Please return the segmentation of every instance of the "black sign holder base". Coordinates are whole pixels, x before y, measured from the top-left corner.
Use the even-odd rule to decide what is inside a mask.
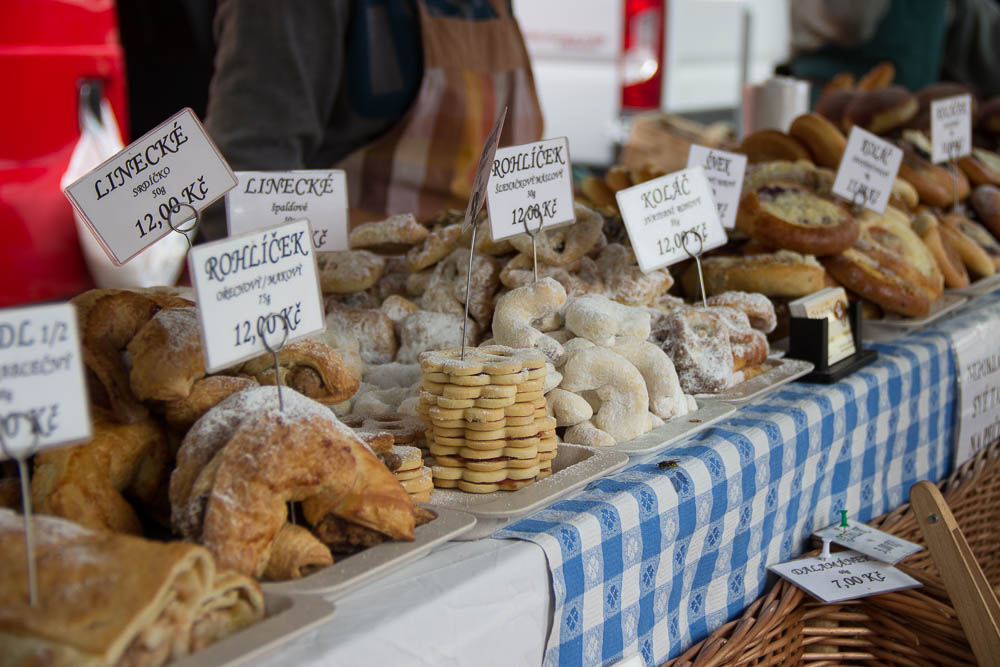
[[[792,317],[790,323],[789,348],[786,355],[791,358],[801,359],[814,363],[815,369],[811,373],[799,379],[799,381],[827,384],[831,384],[872,363],[878,358],[878,351],[862,348],[862,322],[860,301],[854,300],[849,303],[848,312],[856,353],[833,364],[828,364],[828,329],[829,323],[826,318],[816,319]]]

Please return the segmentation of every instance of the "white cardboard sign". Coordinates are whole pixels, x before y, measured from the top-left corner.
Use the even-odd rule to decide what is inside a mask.
[[[828,539],[835,543],[889,564],[894,564],[907,557],[923,549],[921,545],[910,542],[879,530],[860,522],[850,522],[849,526],[843,527],[836,523],[815,532],[814,535],[822,539]]]
[[[265,230],[194,247],[188,254],[189,272],[196,290],[207,372],[212,373],[267,352],[262,333],[267,336],[267,343],[274,347],[284,338],[284,327],[279,316],[284,316],[289,324],[286,343],[326,329],[311,231],[307,220],[299,220]]]
[[[857,126],[853,126],[850,132],[846,148],[837,172],[833,188],[833,193],[850,201],[861,205],[880,214],[884,213],[892,192],[892,188],[902,160],[903,153],[901,149],[871,133],[864,130]]]
[[[747,155],[728,152],[700,145],[692,144],[689,151],[687,167],[701,166],[704,170],[712,189],[720,220],[725,229],[734,229],[736,217],[742,189],[742,184],[747,163]]]
[[[641,270],[649,272],[723,245],[728,239],[719,219],[711,188],[702,167],[698,166],[682,170],[618,191],[616,197],[630,240]],[[695,234],[702,238],[700,244]]]
[[[313,247],[319,251],[349,250],[348,235],[348,208],[346,175],[344,170],[324,170],[258,171],[235,171],[239,183],[226,194],[226,213],[229,236],[235,236],[304,218],[311,222]]]
[[[959,466],[983,448],[1000,437],[1000,340],[996,335],[996,320],[971,323],[959,331],[950,331],[951,346],[955,357],[957,373],[958,406],[954,466]]]
[[[972,99],[970,95],[962,95],[931,101],[931,122],[932,162],[938,163],[956,159],[970,154],[972,149],[971,130],[971,119]]]
[[[0,461],[6,457],[19,458],[29,456],[39,449],[89,440],[92,436],[75,307],[68,303],[0,310],[0,433],[4,446],[0,451]],[[36,422],[38,427],[37,443],[33,426]]]
[[[568,141],[566,136],[527,144],[503,148],[496,151],[487,188],[487,202],[492,240],[497,241],[526,232],[525,225],[533,232],[537,230],[574,222],[573,191]]]
[[[891,565],[852,550],[835,552],[825,560],[819,555],[769,566],[769,569],[824,602],[830,603],[857,599],[873,595],[922,586],[920,582]]]
[[[185,226],[193,215],[191,208],[201,211],[236,185],[236,177],[209,137],[191,109],[185,108],[66,188],[64,192],[116,265],[124,264],[172,231],[171,226]]]

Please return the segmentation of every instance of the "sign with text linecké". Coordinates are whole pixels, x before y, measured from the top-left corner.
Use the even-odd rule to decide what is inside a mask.
[[[300,220],[241,236],[195,246],[188,254],[189,272],[198,297],[198,307],[207,371],[212,373],[267,352],[265,342],[260,334],[265,333],[269,344],[276,345],[284,336],[284,327],[279,319],[282,315],[288,323],[287,343],[325,329],[325,320],[311,231],[307,220]]]
[[[0,451],[0,461],[6,456],[21,458],[31,455],[38,449],[90,440],[92,432],[79,338],[76,309],[71,303],[56,304],[0,310],[0,433],[4,446]],[[37,443],[34,431],[34,423],[38,426]]]
[[[932,162],[938,163],[960,158],[971,153],[972,148],[971,129],[971,119],[972,99],[970,95],[961,95],[932,101],[930,110],[931,120]]]
[[[722,246],[728,239],[719,219],[711,188],[702,167],[696,166],[682,170],[618,191],[616,197],[630,240],[641,270],[647,272],[665,267],[694,255]],[[692,232],[701,237],[701,243]]]
[[[884,213],[889,201],[903,155],[902,150],[877,136],[854,125],[849,134],[846,148],[837,172],[833,188],[833,193],[853,203],[859,204],[880,214]]]
[[[124,264],[172,231],[170,222],[177,226],[191,217],[189,206],[199,211],[220,198],[237,183],[236,177],[209,137],[191,109],[184,109],[64,189],[65,194],[98,239],[113,262],[118,265]]]
[[[525,224],[532,231],[574,222],[573,191],[568,142],[566,136],[527,144],[498,149],[495,154],[487,190],[487,203],[489,214],[491,237],[495,241],[526,233]]]
[[[289,171],[236,171],[239,184],[226,194],[226,213],[229,236],[234,236],[303,218],[310,220],[313,246],[318,251],[348,250],[348,203],[345,171],[340,170],[293,170]]]
[[[721,223],[725,229],[734,229],[744,175],[747,164],[747,155],[728,152],[692,143],[689,151],[687,167],[701,166],[704,170],[711,186]]]

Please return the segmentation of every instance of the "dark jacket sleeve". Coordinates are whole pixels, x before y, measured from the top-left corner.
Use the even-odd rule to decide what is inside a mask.
[[[346,33],[349,21],[349,0],[220,0],[214,24],[216,47],[215,70],[209,91],[206,129],[235,170],[304,168],[306,156],[311,155],[321,143],[343,75]]]

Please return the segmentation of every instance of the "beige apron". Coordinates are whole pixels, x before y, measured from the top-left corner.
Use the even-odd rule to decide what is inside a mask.
[[[506,105],[508,110],[499,145],[504,146],[532,142],[542,138],[542,120],[529,59],[518,25],[507,9],[505,0],[490,0],[498,18],[478,21],[432,16],[422,0],[415,2],[419,10],[424,64],[423,78],[415,101],[401,121],[375,141],[353,152],[335,166],[346,171],[352,226],[396,213],[412,212],[422,220],[446,207],[465,208],[483,143]]]

